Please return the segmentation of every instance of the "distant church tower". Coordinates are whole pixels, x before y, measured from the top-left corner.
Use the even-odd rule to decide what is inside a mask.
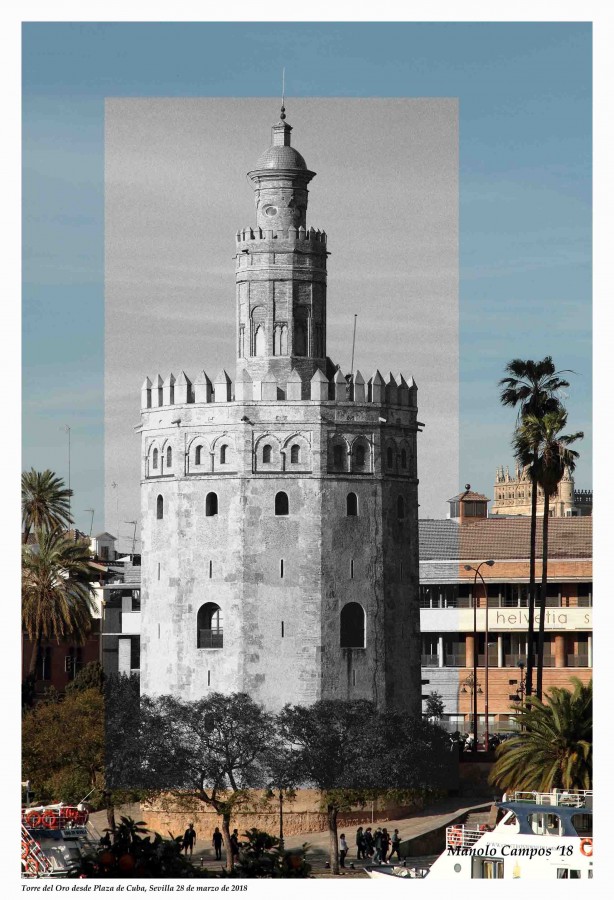
[[[346,375],[326,357],[326,288],[327,242],[325,233],[307,227],[308,185],[314,175],[290,142],[291,126],[282,117],[272,130],[272,143],[249,176],[255,190],[256,226],[236,233],[237,355],[235,386],[224,370],[212,382],[204,371],[193,380],[184,373],[145,381],[142,391],[142,571],[141,692],[153,695],[170,693],[192,700],[213,692],[245,691],[270,708],[331,698],[373,700],[382,708],[394,708],[421,715],[418,577],[417,387],[412,379],[374,374],[366,383],[359,371]]]

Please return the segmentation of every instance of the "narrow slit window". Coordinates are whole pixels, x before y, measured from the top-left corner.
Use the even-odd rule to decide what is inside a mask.
[[[212,562],[210,559],[209,564],[209,577],[211,580],[212,576]]]
[[[163,519],[164,513],[164,501],[162,495],[158,495],[157,500],[156,509],[157,515],[157,519],[159,520]]]
[[[284,561],[282,558],[280,561],[280,578],[284,579]]]
[[[158,582],[160,580],[161,570],[161,565],[159,562],[157,565],[157,578]]]
[[[360,469],[364,468],[365,464],[365,449],[363,445],[359,444],[356,448],[355,457],[356,467]]]
[[[210,670],[208,670],[207,675],[207,686],[210,686],[211,682],[211,674]]]
[[[281,636],[283,639],[285,635],[284,622],[285,621],[281,621]]]
[[[227,445],[223,444],[220,450],[220,464],[226,464],[227,462]]]
[[[268,443],[263,448],[262,455],[262,459],[263,463],[271,463],[271,447]]]
[[[401,454],[401,465],[403,469],[407,469],[407,451],[404,449],[402,449]]]
[[[154,469],[158,469],[158,450],[154,448],[152,456],[152,468]]]
[[[397,516],[399,520],[404,519],[405,515],[405,505],[404,498],[400,495],[397,499]]]
[[[196,447],[195,454],[195,465],[201,465],[201,463],[202,445],[201,447],[200,445]]]
[[[167,468],[171,468],[172,466],[172,449],[170,446],[167,448],[166,455],[166,464]]]
[[[218,516],[218,498],[216,492],[210,492],[206,498],[206,516]]]
[[[354,577],[354,562],[353,558],[350,562],[350,578],[353,579]]]
[[[387,467],[391,469],[392,467],[393,469],[393,451],[391,447],[388,447],[387,450],[386,455]]]
[[[291,464],[295,464],[299,463],[300,459],[300,446],[296,444],[291,447]]]
[[[333,450],[333,463],[335,468],[343,468],[344,458],[344,448],[339,444],[335,444]]]

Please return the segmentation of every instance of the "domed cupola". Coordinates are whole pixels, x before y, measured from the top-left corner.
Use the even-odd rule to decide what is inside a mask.
[[[290,227],[306,227],[307,185],[316,173],[308,170],[304,158],[291,144],[291,134],[292,128],[286,121],[285,107],[281,107],[280,121],[272,127],[271,145],[259,158],[256,169],[249,172],[248,176],[256,188],[257,225],[264,230],[286,230]]]

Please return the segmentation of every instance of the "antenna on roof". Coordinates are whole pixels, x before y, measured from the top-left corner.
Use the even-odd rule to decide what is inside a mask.
[[[286,119],[285,110],[285,68],[282,68],[282,98],[281,113],[280,117],[282,121]]]

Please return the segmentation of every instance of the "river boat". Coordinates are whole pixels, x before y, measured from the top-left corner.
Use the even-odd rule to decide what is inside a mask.
[[[99,848],[99,835],[94,831],[89,823],[89,814],[85,804],[71,805],[61,803],[50,805],[22,808],[21,835],[21,858],[22,876],[27,877],[66,877],[85,855]]]
[[[371,878],[402,877],[458,880],[469,879],[591,879],[593,875],[593,832],[592,825],[593,791],[555,791],[551,792],[514,792],[496,804],[499,810],[497,824],[492,828],[486,823],[479,825],[452,825],[446,828],[446,849],[429,867],[414,867],[409,857],[402,866],[376,866],[365,868]]]

